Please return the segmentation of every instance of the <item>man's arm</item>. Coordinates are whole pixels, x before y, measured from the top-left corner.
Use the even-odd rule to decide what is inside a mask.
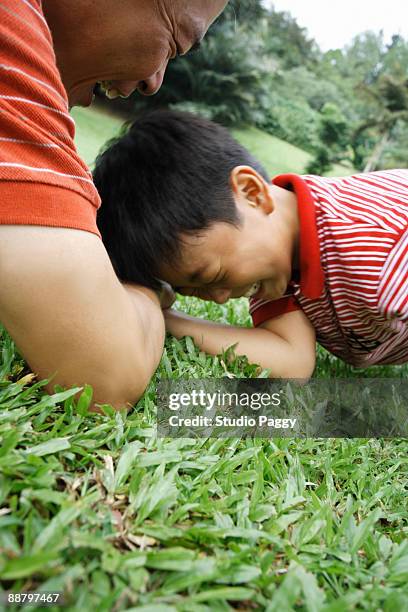
[[[164,310],[166,329],[176,337],[191,336],[200,349],[211,354],[218,354],[232,345],[237,344],[235,350],[238,355],[246,355],[250,362],[258,364],[262,367],[270,370],[270,376],[278,378],[308,378],[312,375],[315,365],[315,333],[312,326],[301,310],[288,313],[267,321],[257,328],[243,328],[220,324],[192,317],[173,310]]]
[[[164,341],[164,321],[158,298],[152,291],[134,286],[123,286],[117,278],[101,240],[89,232],[69,229],[33,226],[10,226],[2,225],[0,231],[0,319],[35,373],[41,378],[53,377],[49,389],[57,383],[66,386],[89,384],[94,388],[94,402],[109,403],[118,408],[134,403],[143,393],[160,360]]]

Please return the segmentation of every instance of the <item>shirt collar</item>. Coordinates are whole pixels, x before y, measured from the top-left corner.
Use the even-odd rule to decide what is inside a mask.
[[[301,294],[310,299],[315,299],[319,298],[323,290],[324,284],[324,274],[320,260],[320,247],[316,222],[315,202],[311,192],[306,182],[301,176],[294,174],[281,174],[272,179],[273,184],[282,188],[288,189],[294,192],[297,198],[300,229],[299,243],[300,287]]]

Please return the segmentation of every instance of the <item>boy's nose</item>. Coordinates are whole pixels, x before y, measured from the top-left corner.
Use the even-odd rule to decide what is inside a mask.
[[[229,300],[231,296],[231,290],[227,289],[214,289],[209,292],[212,297],[213,301],[214,301],[219,304],[223,304]]]

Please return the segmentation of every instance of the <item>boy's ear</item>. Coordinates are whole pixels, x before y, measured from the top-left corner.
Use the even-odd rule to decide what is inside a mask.
[[[235,195],[246,200],[249,205],[255,207],[259,207],[267,214],[271,213],[274,209],[274,204],[270,189],[268,184],[262,176],[253,168],[249,166],[237,166],[231,171],[230,178],[231,187]]]

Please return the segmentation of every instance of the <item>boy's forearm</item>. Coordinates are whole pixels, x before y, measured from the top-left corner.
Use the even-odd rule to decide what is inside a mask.
[[[185,336],[191,336],[200,349],[210,354],[216,355],[221,353],[230,346],[237,344],[234,351],[239,355],[245,355],[251,363],[256,363],[262,367],[270,370],[270,377],[297,378],[307,378],[311,375],[308,365],[303,363],[301,351],[297,350],[283,338],[266,329],[256,328],[244,328],[220,324],[186,315],[173,310],[164,311],[166,326],[166,330],[178,338]]]

